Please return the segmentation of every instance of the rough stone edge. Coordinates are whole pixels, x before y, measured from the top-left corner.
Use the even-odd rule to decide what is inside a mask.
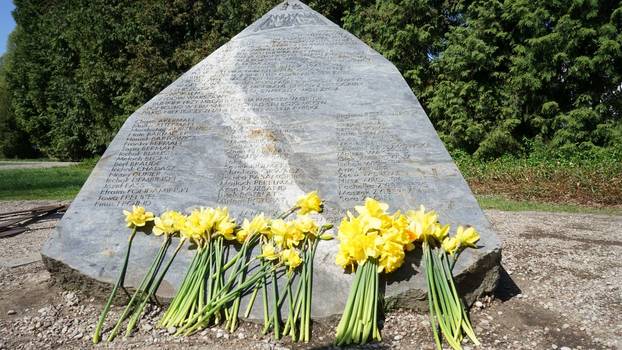
[[[111,293],[113,288],[113,284],[100,281],[94,278],[85,275],[74,269],[62,262],[47,256],[42,253],[41,257],[44,265],[49,272],[52,279],[52,285],[56,285],[64,289],[74,291],[79,291],[87,297],[91,297],[99,300],[105,302]],[[113,304],[124,304],[130,300],[123,291],[118,291],[113,301]],[[127,291],[131,293],[135,290],[131,288],[126,288]]]
[[[470,266],[461,273],[454,277],[457,289],[469,308],[480,296],[494,292],[498,285],[500,277],[502,250],[500,247],[492,250],[487,254],[480,257],[474,264]],[[419,288],[413,288],[413,289],[385,299],[385,309],[405,308],[418,312],[428,312],[427,290]]]

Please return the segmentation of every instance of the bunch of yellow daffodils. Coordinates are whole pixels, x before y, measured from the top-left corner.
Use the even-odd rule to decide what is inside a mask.
[[[178,215],[173,214],[161,219],[162,229],[166,231],[166,227],[178,227],[183,240],[190,239],[197,248],[196,253],[179,290],[159,323],[163,327],[179,327],[185,324],[211,299],[220,293],[221,289],[225,288],[224,273],[227,268],[224,263],[227,254],[223,242],[236,240],[235,230],[237,225],[230,216],[227,208],[209,208],[201,207],[193,210],[182,222]],[[217,315],[217,323],[221,315]]]
[[[260,256],[263,265],[275,264],[284,267],[287,280],[285,295],[278,297],[276,270],[272,273],[272,312],[268,312],[268,298],[265,277],[262,281],[262,285],[264,308],[264,333],[273,327],[275,339],[279,339],[281,335],[290,335],[293,341],[303,341],[308,342],[310,338],[310,319],[311,289],[313,270],[313,260],[319,240],[329,240],[333,237],[325,232],[333,226],[329,225],[320,226],[309,214],[320,213],[323,209],[323,202],[315,191],[300,197],[293,208],[269,223],[269,229],[264,236]],[[285,299],[289,302],[289,313],[282,333],[281,334],[280,307]],[[297,217],[293,220],[287,222],[284,218],[298,211]],[[292,283],[298,276],[298,283],[295,295],[292,290]],[[254,290],[253,301],[257,290]]]
[[[381,272],[389,273],[400,267],[404,262],[405,250],[412,250],[415,237],[407,230],[408,222],[405,216],[398,212],[392,214],[387,212],[389,205],[367,197],[363,206],[355,206],[356,216],[349,212],[340,224],[338,233],[339,249],[336,259],[336,263],[346,269],[356,270],[355,280],[345,309],[337,329],[336,340],[336,345],[344,345],[354,343],[366,343],[369,339],[376,340],[382,340],[377,326],[378,292],[379,283],[377,275]]]
[[[439,335],[439,328],[447,343],[454,349],[462,349],[461,342],[465,333],[475,345],[479,345],[469,320],[468,315],[460,297],[457,292],[453,278],[452,269],[461,251],[467,247],[476,248],[476,244],[479,239],[479,235],[475,228],[459,226],[454,237],[449,236],[450,227],[447,225],[443,226],[438,223],[438,214],[433,211],[426,211],[422,205],[419,210],[406,212],[410,222],[409,227],[421,241],[423,253],[423,261],[426,277],[431,324],[437,349],[442,349],[441,339]]]
[[[207,290],[207,296],[203,298],[199,292],[197,302],[176,302],[177,296],[161,322],[162,326],[178,326],[178,334],[190,334],[209,325],[212,321],[218,323],[224,310],[226,322],[225,327],[232,331],[236,328],[241,295],[252,290],[251,298],[246,310],[246,317],[250,313],[259,290],[263,290],[265,333],[272,326],[276,338],[281,337],[280,307],[286,298],[290,304],[290,316],[285,324],[285,328],[295,341],[301,333],[300,339],[308,341],[310,334],[311,279],[313,271],[312,260],[319,240],[332,238],[324,232],[329,229],[330,225],[319,226],[308,214],[319,213],[323,208],[323,202],[315,191],[301,196],[289,210],[273,219],[260,214],[250,219],[244,219],[239,227],[233,225],[226,209],[202,209],[189,215],[182,234],[193,238],[198,247],[210,247],[209,240],[217,242],[211,244],[214,253],[203,258],[198,257],[198,266],[204,265],[201,259],[208,261],[208,267],[203,267],[201,271],[213,280]],[[241,245],[236,255],[226,261],[221,258],[228,256],[221,242],[231,241]],[[280,295],[276,286],[277,273],[280,269],[288,278],[286,293]],[[194,293],[184,280],[179,293],[186,298]],[[257,244],[262,253],[252,259],[249,254]],[[268,304],[268,283],[272,285],[272,311]],[[298,285],[295,297],[291,289],[292,282],[298,274]],[[254,272],[247,277],[247,270],[257,259],[260,265],[250,269]],[[286,218],[297,211],[299,215],[291,221]],[[191,305],[180,313],[175,311],[185,305]],[[192,272],[188,272],[187,279],[192,281]],[[230,268],[230,273],[224,274]]]
[[[407,217],[398,212],[391,214],[387,212],[388,205],[367,197],[363,206],[356,206],[355,210],[359,214],[356,216],[349,212],[339,226],[338,238],[340,242],[339,249],[336,259],[336,263],[344,268],[354,270],[356,265],[361,266],[369,259],[374,259],[379,271],[389,273],[400,267],[404,263],[405,252],[414,249],[413,243],[417,237],[409,230]]]
[[[345,309],[337,329],[336,344],[343,345],[381,339],[377,326],[378,290],[378,274],[382,272],[389,273],[399,268],[404,262],[406,253],[413,250],[418,242],[422,245],[435,340],[440,349],[440,339],[436,330],[437,323],[450,345],[455,348],[459,348],[463,330],[475,344],[479,344],[474,335],[465,310],[455,288],[451,271],[461,250],[467,247],[474,247],[479,238],[474,228],[460,226],[453,237],[449,236],[450,225],[440,225],[437,212],[427,210],[422,206],[417,210],[408,210],[404,215],[400,212],[389,213],[387,204],[367,197],[363,206],[355,206],[356,215],[348,212],[338,228],[339,251],[336,257],[336,263],[346,269],[357,271]]]

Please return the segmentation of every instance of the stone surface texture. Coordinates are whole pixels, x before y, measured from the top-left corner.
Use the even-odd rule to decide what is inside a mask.
[[[59,279],[114,283],[119,272],[129,232],[124,226],[121,210],[138,203],[157,213],[167,209],[188,210],[197,206],[227,206],[238,220],[260,212],[272,215],[288,209],[299,195],[316,189],[326,201],[326,211],[317,219],[338,224],[341,217],[368,196],[388,202],[393,210],[415,208],[421,204],[439,211],[442,223],[474,225],[482,235],[479,249],[464,251],[455,269],[456,279],[469,302],[481,293],[491,291],[497,283],[501,253],[499,241],[419,103],[394,65],[355,37],[298,1],[289,1],[279,5],[198,64],[129,117],[103,156],[42,251],[47,266]],[[320,319],[340,314],[346,300],[352,276],[333,263],[338,241],[321,242],[315,261],[313,318]],[[388,277],[385,294],[389,305],[425,309],[425,281],[419,269],[420,252],[411,253],[406,265]],[[140,233],[135,240],[126,281],[130,286],[137,285],[161,243],[159,238]],[[194,251],[184,250],[174,262],[158,293],[164,297],[172,297],[184,274]],[[256,304],[254,313],[259,315],[261,302]]]

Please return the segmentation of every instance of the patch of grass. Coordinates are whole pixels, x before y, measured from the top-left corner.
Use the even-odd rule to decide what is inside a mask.
[[[476,195],[477,201],[483,209],[494,209],[506,211],[529,211],[552,212],[584,213],[595,214],[618,215],[622,215],[622,206],[616,207],[593,207],[574,204],[554,203],[549,203],[530,201],[518,201],[505,198],[500,196],[490,195]]]
[[[10,169],[0,170],[0,200],[18,200],[41,199],[55,199],[62,200],[74,198],[77,194],[93,168],[92,160],[73,166],[38,169]]]
[[[591,207],[618,206],[622,205],[622,148],[584,151],[569,155],[557,153],[542,149],[537,150],[524,157],[505,156],[491,161],[483,161],[461,152],[457,152],[453,154],[457,164],[475,194],[482,196],[498,196],[515,201],[570,204]]]

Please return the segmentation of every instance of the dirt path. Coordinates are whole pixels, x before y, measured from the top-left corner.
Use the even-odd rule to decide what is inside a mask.
[[[41,168],[64,167],[79,164],[76,162],[66,162],[44,161],[0,161],[0,170],[13,169],[28,169]]]
[[[487,211],[488,216],[504,243],[503,264],[505,272],[497,294],[483,299],[472,309],[472,320],[485,349],[622,349],[622,250],[622,217],[598,215]],[[102,303],[51,284],[49,275],[39,261],[15,267],[6,267],[6,262],[30,254],[36,254],[54,224],[53,220],[42,224],[41,228],[13,238],[0,239],[0,349],[90,348],[90,336]],[[233,335],[214,328],[188,338],[173,338],[167,331],[155,328],[160,310],[152,310],[138,333],[125,340],[120,338],[109,344],[99,344],[97,348],[168,348],[253,349],[330,348],[335,323],[314,325],[312,343],[303,345],[283,341],[275,342],[261,335],[256,325],[245,323]],[[382,332],[384,343],[369,345],[365,348],[434,349],[426,315],[400,310],[387,313]],[[33,202],[0,202],[0,210],[28,205]],[[464,350],[473,349],[470,344],[465,344]],[[120,312],[116,306],[112,312]]]

